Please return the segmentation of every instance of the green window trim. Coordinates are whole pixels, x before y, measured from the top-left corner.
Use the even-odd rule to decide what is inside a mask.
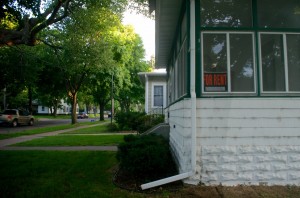
[[[299,97],[300,93],[296,92],[269,92],[263,91],[262,86],[263,86],[262,82],[261,66],[260,45],[259,37],[262,32],[267,33],[284,33],[286,34],[291,33],[300,34],[300,25],[292,28],[288,27],[258,27],[258,11],[257,6],[259,0],[252,0],[252,20],[253,27],[201,27],[201,15],[200,11],[201,4],[201,0],[197,0],[196,3],[196,40],[200,41],[196,43],[196,73],[196,88],[197,98],[206,97],[219,97],[223,98],[232,97],[291,97]],[[225,94],[224,93],[208,94],[203,92],[203,76],[202,72],[203,66],[202,53],[203,55],[202,42],[202,32],[252,32],[254,35],[254,53],[256,72],[255,86],[256,92],[248,95],[243,93],[242,95],[229,93]]]
[[[201,34],[202,45],[201,46],[201,63],[203,67],[201,67],[201,75],[202,83],[201,92],[203,96],[226,95],[257,95],[256,84],[256,69],[255,46],[254,41],[255,41],[253,32],[231,32],[203,31]],[[216,70],[220,65],[219,63],[209,64],[206,59],[207,53],[205,53],[208,49],[204,47],[205,43],[204,38],[203,40],[204,35],[217,35],[224,36],[225,39],[223,44],[224,45],[225,54],[224,54],[226,61],[220,64],[225,66],[222,70]],[[234,43],[232,40],[233,36],[241,35],[249,36],[250,40],[252,44],[252,50],[250,49],[248,53],[248,58],[239,64],[235,64],[235,67],[233,62],[240,61],[233,57],[232,57],[231,52],[233,49]],[[238,83],[242,82],[246,83],[248,80],[248,87],[243,87]],[[217,50],[221,51],[220,43],[213,48],[220,48]],[[234,73],[237,67],[241,69],[238,73]],[[214,54],[216,57],[220,57],[221,55]],[[208,64],[211,69],[207,71],[208,67]],[[241,81],[237,78],[238,75]],[[249,64],[249,57],[251,62]],[[213,91],[218,89],[219,91]],[[241,52],[244,54],[246,52]],[[224,91],[220,91],[221,89]]]

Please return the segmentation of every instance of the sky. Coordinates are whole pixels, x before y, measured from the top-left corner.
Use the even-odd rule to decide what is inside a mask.
[[[141,39],[142,38],[145,50],[145,59],[150,61],[150,57],[155,55],[155,24],[154,20],[152,20],[140,14],[132,13],[129,11],[127,11],[124,16],[123,23],[125,25],[131,25],[135,28],[135,32],[140,35]]]

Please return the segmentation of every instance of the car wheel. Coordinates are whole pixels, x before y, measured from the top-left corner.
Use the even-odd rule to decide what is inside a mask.
[[[12,121],[11,126],[13,127],[17,127],[18,125],[18,121],[16,119]]]
[[[31,119],[28,124],[29,126],[33,126],[34,122],[34,121],[35,120]]]

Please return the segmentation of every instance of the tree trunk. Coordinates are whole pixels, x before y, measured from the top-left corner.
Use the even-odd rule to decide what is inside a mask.
[[[29,84],[28,91],[28,100],[29,98],[28,105],[28,109],[31,115],[32,115],[33,112],[31,111],[33,110],[32,107],[32,89],[30,85]]]
[[[72,97],[71,99],[72,105],[71,103],[72,107],[72,124],[76,124],[77,122],[76,108],[77,104],[77,91],[76,93],[72,93]]]
[[[99,103],[100,111],[100,121],[103,121],[104,119],[104,107],[105,105],[101,102]]]
[[[55,118],[57,116],[58,102],[58,101],[56,98],[54,101],[54,112],[53,113]]]

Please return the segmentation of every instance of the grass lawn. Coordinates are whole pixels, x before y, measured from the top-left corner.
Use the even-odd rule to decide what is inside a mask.
[[[85,135],[87,136],[81,135],[57,135],[55,136],[51,136],[33,140],[12,145],[13,146],[91,146],[118,145],[119,143],[123,142],[123,135]]]
[[[40,118],[55,119],[71,119],[71,114],[67,114],[69,115],[58,115],[55,117],[51,115],[34,115],[34,117],[38,119]],[[97,117],[98,119],[100,116],[99,112],[95,117],[95,114],[91,113],[87,115],[89,115],[89,118],[93,118]]]
[[[112,131],[111,131],[110,127],[110,123],[106,123],[108,124],[105,124],[97,126],[87,128],[83,129],[80,129],[64,133],[65,134],[96,134],[103,133],[114,132]]]
[[[6,134],[0,134],[0,140],[10,138],[17,137],[25,135],[30,135],[44,133],[54,131],[62,130],[67,129],[76,128],[80,126],[89,125],[93,125],[101,123],[105,123],[103,122],[81,122],[83,123],[78,123],[74,125],[70,124],[61,125],[48,127],[38,128],[31,128],[27,130],[21,131],[16,133]]]
[[[122,190],[114,186],[112,182],[112,176],[114,173],[114,168],[117,163],[115,156],[115,152],[87,151],[66,152],[60,151],[0,151],[0,197],[47,197],[51,198],[58,197],[62,197],[66,198],[70,197],[75,198],[80,197],[85,198],[102,197],[100,198],[121,197],[127,198],[143,197],[143,195]]]

